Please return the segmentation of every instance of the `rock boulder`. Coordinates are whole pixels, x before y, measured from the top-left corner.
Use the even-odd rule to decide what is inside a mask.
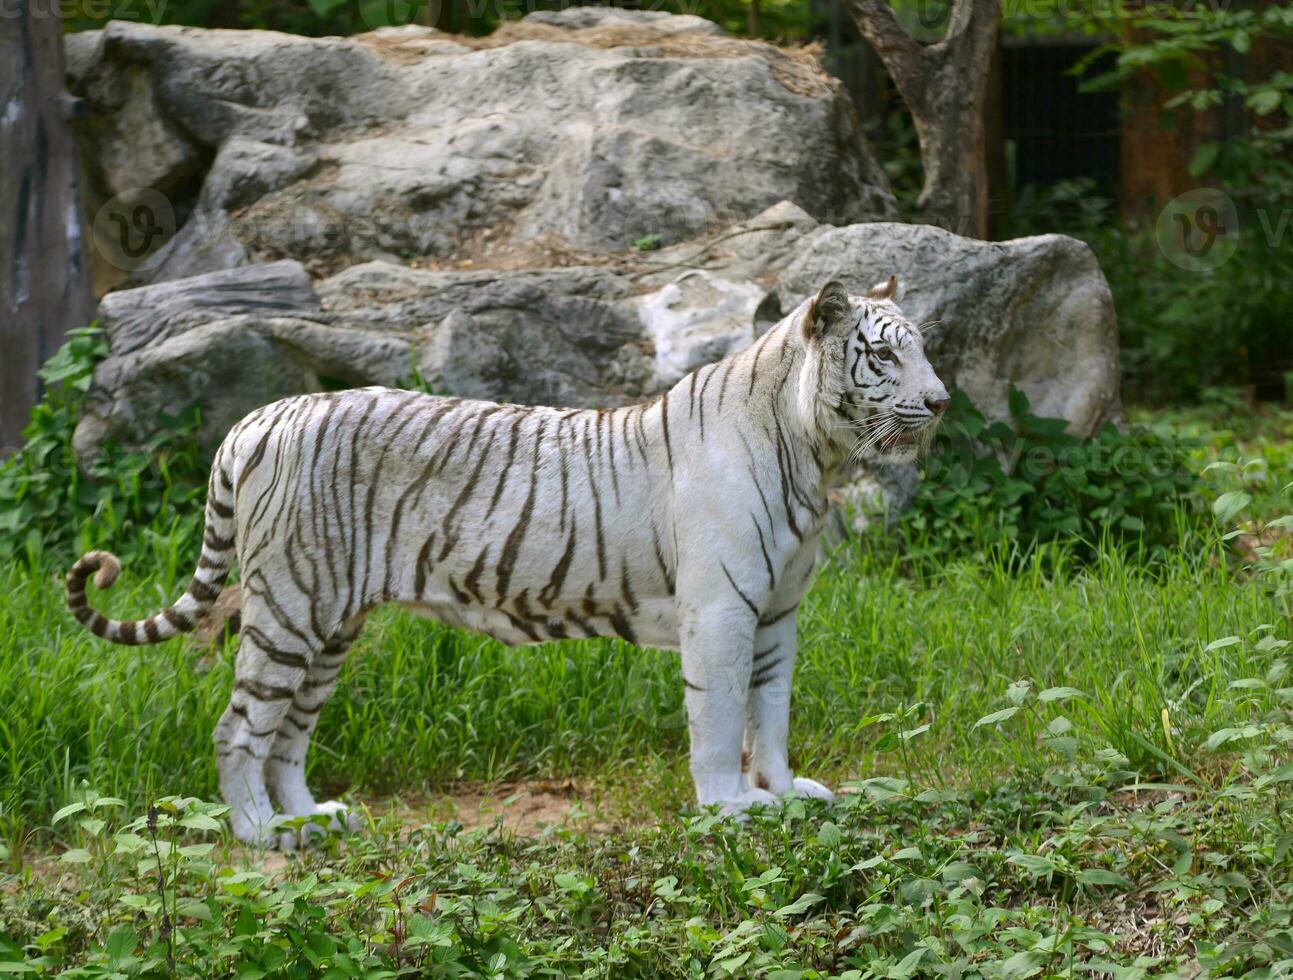
[[[895,205],[842,86],[823,72],[810,52],[732,38],[703,18],[599,8],[533,13],[483,39],[445,34],[421,27],[389,28],[351,38],[310,38],[260,31],[219,31],[118,22],[66,38],[70,89],[87,104],[80,137],[94,205],[122,211],[121,219],[97,223],[100,289],[170,279],[257,261],[295,257],[317,276],[368,260],[435,259],[534,265],[534,255],[623,250],[652,235],[668,244],[754,216],[777,201],[789,199],[818,219],[844,223],[896,216]],[[137,198],[145,189],[162,195],[165,232],[133,259],[107,239],[136,221]]]
[[[136,445],[155,433],[161,414],[177,414],[196,400],[204,409],[204,441],[211,447],[237,417],[274,398],[333,385],[400,384],[419,376],[434,391],[496,400],[578,406],[614,406],[650,397],[698,366],[744,346],[825,281],[836,277],[858,292],[896,271],[908,289],[901,306],[918,323],[937,320],[927,331],[931,359],[948,385],[961,388],[991,417],[1004,418],[1010,386],[1023,388],[1039,413],[1067,418],[1074,433],[1085,436],[1119,413],[1117,330],[1109,290],[1087,246],[1059,235],[985,244],[931,228],[880,222],[840,227],[821,224],[787,201],[747,221],[705,238],[653,253],[621,256],[600,265],[514,270],[431,271],[383,261],[365,263],[312,283],[302,264],[291,260],[249,266],[113,293],[100,306],[113,353],[98,369],[77,437],[77,451],[88,452],[105,436]]]

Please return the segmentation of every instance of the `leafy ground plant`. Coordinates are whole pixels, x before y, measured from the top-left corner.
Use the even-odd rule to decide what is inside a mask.
[[[90,792],[58,816],[78,826],[60,864],[79,870],[53,884],[39,876],[3,893],[0,971],[79,977],[705,976],[794,978],[1112,976],[1283,976],[1293,965],[1293,863],[1272,786],[1227,779],[1221,786],[1146,783],[1117,752],[1084,753],[1075,746],[1042,745],[1058,759],[1037,778],[1015,778],[981,791],[923,787],[896,776],[862,779],[834,807],[801,800],[755,814],[744,826],[706,813],[584,834],[564,829],[524,838],[495,827],[467,833],[457,823],[414,825],[379,819],[364,836],[330,840],[272,873],[230,850],[220,808],[191,799],[165,799],[134,820]],[[1007,691],[1008,707],[981,720],[977,738],[1008,737],[1010,724],[1031,715],[1051,733],[1083,694],[1073,689],[1032,691],[1022,682]]]
[[[200,540],[202,507],[206,486],[206,468],[196,446],[197,414],[162,420],[161,432],[148,443],[129,452],[107,442],[87,467],[78,466],[71,439],[95,365],[108,351],[102,331],[93,326],[73,331],[68,341],[39,371],[47,391],[24,432],[24,448],[0,461],[0,562],[22,557],[36,565],[52,560],[64,563],[91,547],[109,547],[124,558],[154,559],[158,539],[179,536],[194,542]]]
[[[1136,549],[1154,561],[1177,544],[1190,524],[1198,482],[1189,440],[1173,433],[1135,426],[1124,433],[1109,424],[1084,443],[1068,433],[1064,420],[1035,416],[1023,391],[1011,390],[1008,421],[990,422],[958,390],[924,467],[923,480],[910,509],[898,522],[906,554],[915,560],[926,556],[936,561],[1003,548],[1028,551],[1040,543],[1062,540],[1075,544],[1075,555],[1093,557],[1105,538],[1114,546]]]

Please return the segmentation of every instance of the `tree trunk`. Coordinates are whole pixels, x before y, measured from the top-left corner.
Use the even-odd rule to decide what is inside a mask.
[[[907,32],[885,0],[843,0],[861,32],[878,55],[911,112],[918,137],[925,180],[917,205],[927,221],[971,237],[987,238],[989,222],[988,171],[985,132],[985,108],[989,71],[999,29],[998,0],[954,0],[943,40],[924,45]]]
[[[3,97],[0,142],[0,453],[20,445],[20,434],[40,393],[37,367],[56,350],[68,330],[88,323],[94,313],[86,262],[75,147],[69,120],[75,102],[64,90],[63,24],[48,5],[16,0],[0,20],[0,91]]]

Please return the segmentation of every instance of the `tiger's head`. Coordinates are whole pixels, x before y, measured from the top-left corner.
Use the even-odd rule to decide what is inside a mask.
[[[950,402],[949,393],[927,359],[920,330],[906,319],[896,304],[899,295],[896,276],[860,295],[850,295],[838,281],[827,282],[808,305],[801,326],[811,354],[807,363],[815,377],[806,377],[800,395],[811,400],[818,425],[853,459],[870,458],[893,463],[913,462],[927,445]]]

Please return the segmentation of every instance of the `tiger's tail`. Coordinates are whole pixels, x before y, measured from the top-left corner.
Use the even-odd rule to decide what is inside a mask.
[[[96,550],[83,555],[73,566],[66,576],[66,604],[79,622],[97,636],[119,644],[134,645],[154,644],[193,629],[219,596],[230,572],[235,553],[234,496],[232,481],[217,459],[211,475],[205,509],[205,527],[202,551],[194,574],[185,593],[172,605],[158,613],[143,620],[116,620],[105,617],[87,604],[86,583],[92,574],[96,588],[107,589],[113,585],[122,570],[120,560],[110,552]]]

